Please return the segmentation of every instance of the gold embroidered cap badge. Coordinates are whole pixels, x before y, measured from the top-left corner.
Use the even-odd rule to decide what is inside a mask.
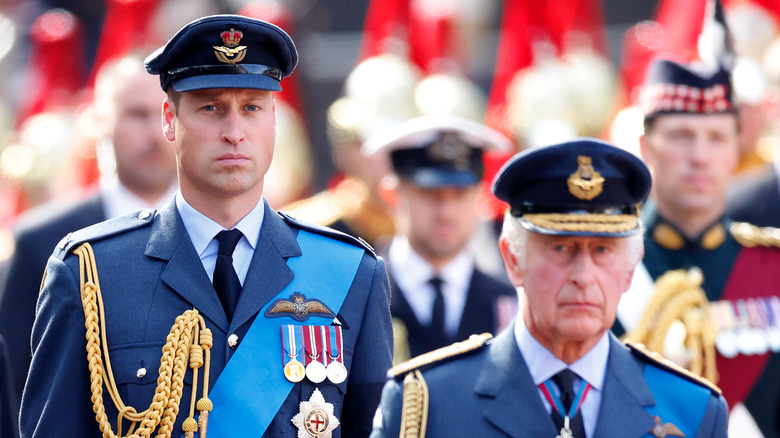
[[[241,38],[243,38],[243,32],[231,28],[230,30],[221,32],[220,36],[225,46],[212,46],[215,50],[214,53],[219,61],[224,63],[233,64],[237,63],[243,60],[246,55],[247,46],[243,46],[239,45]]]
[[[591,200],[602,193],[605,180],[600,173],[595,170],[592,164],[592,157],[581,155],[577,157],[578,167],[577,171],[571,174],[567,180],[568,189],[571,194],[577,198],[583,200]]]

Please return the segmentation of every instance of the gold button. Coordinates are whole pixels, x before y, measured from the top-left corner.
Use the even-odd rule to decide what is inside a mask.
[[[143,379],[141,378],[145,377],[146,373],[147,372],[145,367],[142,367],[137,370],[136,377],[139,379]]]
[[[238,344],[239,338],[236,334],[231,334],[228,338],[227,343],[228,341],[228,346],[232,349],[233,349],[237,348]]]

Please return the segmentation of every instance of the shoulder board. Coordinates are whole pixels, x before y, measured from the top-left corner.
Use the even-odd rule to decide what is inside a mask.
[[[276,212],[286,221],[301,229],[311,232],[328,236],[341,241],[355,245],[365,250],[370,254],[376,258],[374,248],[363,239],[338,231],[328,227],[313,223],[299,220],[282,211]]]
[[[721,395],[721,391],[717,386],[707,379],[697,375],[667,359],[660,354],[646,349],[643,344],[634,344],[627,342],[625,344],[635,356],[658,367],[673,373],[701,386],[705,387],[711,390],[714,394]]]
[[[758,246],[765,247],[776,247],[780,248],[780,228],[768,227],[760,227],[744,222],[735,222],[731,224],[730,230],[735,239],[743,246],[748,247],[754,247]]]
[[[300,200],[284,206],[280,210],[284,211],[289,215],[313,223],[325,226],[329,226],[339,220],[344,216],[344,212],[335,196],[329,191],[323,191],[309,198]]]
[[[485,333],[478,335],[471,335],[469,339],[446,346],[418,356],[391,368],[388,372],[388,378],[393,379],[402,376],[411,371],[449,360],[470,353],[475,352],[484,347],[487,341],[493,337],[490,333]]]
[[[111,236],[119,234],[151,224],[157,210],[145,209],[137,212],[105,221],[68,234],[58,243],[55,249],[55,256],[62,259],[69,253],[72,248],[84,242],[101,240]]]

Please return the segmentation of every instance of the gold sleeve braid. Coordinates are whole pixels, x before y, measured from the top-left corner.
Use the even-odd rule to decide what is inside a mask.
[[[105,326],[104,307],[93,250],[89,243],[84,243],[72,251],[79,257],[81,296],[85,318],[88,363],[91,385],[93,411],[104,438],[122,437],[123,420],[130,421],[127,438],[145,438],[150,436],[159,425],[156,437],[171,437],[178,412],[183,390],[183,380],[188,364],[193,370],[192,400],[188,417],[182,427],[187,438],[193,437],[198,430],[201,438],[205,438],[208,413],[212,407],[208,394],[210,351],[213,341],[211,332],[196,309],[188,310],[176,318],[163,348],[156,391],[149,408],[139,413],[134,407],[125,405],[119,395],[110,362]],[[117,432],[115,435],[105,413],[103,390],[104,384],[107,391],[119,413],[117,421]],[[195,403],[198,381],[198,369],[204,367],[203,384],[203,397]],[[196,406],[200,413],[199,422],[194,421],[194,410]]]
[[[703,377],[716,384],[718,377],[715,361],[715,341],[717,330],[711,306],[701,286],[703,278],[700,271],[675,270],[666,273],[657,279],[654,293],[647,305],[636,327],[626,338],[633,343],[644,344],[648,351],[663,353],[665,340],[670,329],[675,321],[681,321],[686,330],[685,345],[690,358],[687,368],[693,373]]]
[[[406,375],[403,382],[402,412],[401,417],[400,434],[399,438],[424,438],[427,426],[428,407],[429,397],[428,388],[420,370],[414,370]]]

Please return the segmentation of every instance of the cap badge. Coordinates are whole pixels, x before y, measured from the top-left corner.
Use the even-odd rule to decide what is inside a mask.
[[[221,32],[220,36],[225,46],[213,46],[217,59],[221,62],[231,64],[237,63],[243,60],[246,54],[246,50],[247,46],[239,46],[240,41],[243,36],[243,32],[231,28],[230,30]]]
[[[299,292],[295,292],[287,299],[280,298],[271,304],[265,312],[265,316],[269,318],[280,317],[290,317],[298,321],[304,321],[313,316],[319,316],[333,319],[336,315],[321,301],[317,299],[307,299],[306,296]]]
[[[595,170],[592,165],[592,158],[588,156],[580,156],[577,157],[578,167],[577,171],[571,174],[567,180],[568,188],[570,193],[577,198],[583,200],[592,200],[603,192],[603,184],[605,180],[600,173]]]
[[[300,411],[291,420],[294,425],[298,428],[298,438],[331,438],[333,430],[339,426],[339,421],[334,415],[334,408],[333,404],[325,402],[324,397],[316,387],[309,400],[300,402]]]
[[[435,161],[444,162],[450,162],[459,170],[465,170],[469,168],[469,154],[470,148],[468,144],[464,143],[456,133],[450,132],[446,132],[441,134],[439,138],[428,148],[428,156]]]

